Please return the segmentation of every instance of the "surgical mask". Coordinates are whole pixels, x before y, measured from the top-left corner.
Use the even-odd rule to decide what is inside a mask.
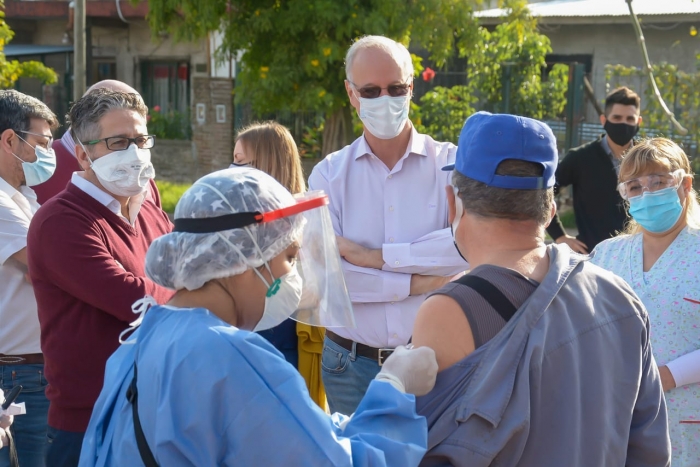
[[[33,162],[27,162],[20,158],[16,154],[12,153],[16,158],[22,162],[22,166],[27,186],[35,186],[44,183],[54,174],[56,167],[56,157],[53,148],[44,148],[38,145],[33,147],[37,160]],[[18,135],[21,140],[31,147],[29,143]]]
[[[290,272],[273,281],[270,285],[256,268],[254,270],[265,284],[268,288],[265,299],[265,304],[262,317],[253,330],[255,332],[266,330],[276,327],[290,317],[298,308],[301,300],[303,284],[302,279],[295,266]],[[269,267],[266,262],[267,269],[272,274]]]
[[[453,189],[455,196],[455,210],[456,208],[455,216],[451,225],[454,245],[460,256],[465,262],[468,262],[461,252],[456,242],[455,237],[458,226],[460,221],[463,216],[464,211],[462,202],[458,195],[458,190],[455,186]]]
[[[371,99],[356,96],[360,103],[359,117],[369,132],[376,137],[380,139],[392,139],[399,135],[405,126],[408,119],[408,115],[410,98],[410,94],[405,96],[394,97],[386,95]]]
[[[106,190],[115,195],[125,197],[135,196],[144,192],[149,181],[155,177],[155,171],[151,161],[150,150],[138,148],[135,144],[131,144],[126,150],[112,152],[93,161],[88,157],[91,167],[101,184]],[[88,155],[87,151],[81,141],[81,145]]]
[[[604,128],[607,134],[614,143],[620,146],[625,146],[630,142],[637,133],[639,129],[639,125],[629,125],[625,123],[613,123],[607,120],[605,121]]]
[[[677,191],[678,187],[671,187],[654,192],[645,192],[640,196],[634,197],[629,200],[630,205],[629,212],[637,223],[646,230],[653,233],[662,233],[671,229],[677,222],[682,214],[683,209]]]

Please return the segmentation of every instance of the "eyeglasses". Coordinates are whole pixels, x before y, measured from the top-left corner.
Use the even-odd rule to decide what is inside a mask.
[[[348,81],[359,93],[362,98],[372,99],[380,97],[382,90],[386,89],[389,95],[393,97],[401,97],[409,94],[411,87],[411,82],[406,83],[389,85],[388,87],[384,88],[377,86],[366,86],[359,89],[355,84],[348,80]]]
[[[16,133],[22,133],[26,135],[32,135],[48,139],[47,146],[49,148],[52,144],[54,139],[53,136],[49,135],[35,133],[27,131],[19,130],[21,131],[16,131]]]
[[[628,200],[642,195],[644,191],[653,192],[672,187],[678,187],[685,173],[681,168],[675,171],[665,174],[654,174],[642,176],[637,178],[620,183],[617,188],[623,199]]]
[[[155,135],[143,135],[132,138],[117,136],[82,142],[85,145],[94,145],[104,141],[108,149],[114,151],[119,151],[126,150],[132,143],[141,149],[149,149],[155,146]]]

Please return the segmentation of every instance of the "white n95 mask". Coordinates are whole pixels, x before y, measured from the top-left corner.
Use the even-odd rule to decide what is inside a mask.
[[[138,148],[135,144],[131,144],[126,150],[112,152],[93,161],[88,157],[92,168],[103,187],[112,194],[125,197],[135,196],[144,192],[149,181],[155,177],[155,170],[151,162],[151,155],[149,149]]]
[[[277,326],[290,317],[297,309],[301,300],[303,284],[303,280],[294,266],[290,272],[273,281],[271,285],[267,282],[260,272],[255,269],[254,270],[265,284],[268,288],[265,300],[265,305],[263,315],[253,330],[255,332],[266,330]]]
[[[410,94],[404,96],[394,97],[387,95],[372,99],[357,97],[360,103],[359,117],[369,132],[376,137],[380,139],[392,139],[399,135],[404,128],[408,118]]]

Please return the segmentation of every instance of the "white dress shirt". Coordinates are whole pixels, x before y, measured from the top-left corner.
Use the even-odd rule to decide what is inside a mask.
[[[29,187],[21,186],[19,191],[0,177],[0,353],[8,355],[18,355],[40,353],[40,330],[37,312],[37,306],[32,286],[25,278],[26,267],[10,257],[27,246],[26,238],[30,222],[39,207],[34,191]]]
[[[82,172],[74,172],[71,178],[71,183],[106,207],[111,211],[128,223],[133,226],[142,205],[148,195],[150,195],[150,185],[147,186],[147,190],[143,194],[130,197],[129,202],[129,219],[125,218],[122,213],[120,203],[112,196],[83,177]]]
[[[413,129],[407,151],[391,171],[374,155],[363,136],[341,150],[329,155],[315,167],[309,179],[310,190],[324,190],[330,198],[329,209],[336,234],[370,249],[382,249],[384,262],[382,270],[358,267],[343,260],[343,269],[355,316],[357,328],[333,328],[332,331],[346,338],[377,348],[393,348],[407,343],[411,335],[417,311],[426,295],[410,296],[411,274],[450,276],[468,269],[468,264],[461,259],[454,245],[448,222],[448,209],[445,187],[450,184],[452,172],[441,171],[441,167],[454,162],[456,148],[453,144],[437,142]]]

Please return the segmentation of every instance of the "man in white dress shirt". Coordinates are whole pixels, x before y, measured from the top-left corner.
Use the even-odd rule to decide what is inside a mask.
[[[53,139],[52,132],[57,126],[57,118],[45,104],[34,98],[13,90],[0,91],[0,386],[7,394],[14,386],[23,385],[23,390],[16,401],[26,403],[26,414],[18,417],[12,428],[20,465],[31,467],[44,466],[44,452],[46,444],[48,400],[45,394],[47,382],[44,376],[44,360],[40,345],[40,329],[34,291],[27,274],[27,234],[31,220],[39,207],[35,192],[29,187],[45,182],[52,174],[56,164],[51,144]],[[10,466],[9,450],[0,450],[0,467]]]
[[[455,248],[449,225],[445,187],[449,185],[450,173],[440,169],[454,161],[456,148],[453,144],[440,142],[417,132],[408,118],[414,71],[409,51],[402,45],[383,36],[365,36],[351,46],[346,57],[346,88],[350,103],[357,111],[363,123],[364,134],[350,145],[329,155],[314,168],[309,180],[310,189],[323,189],[330,197],[330,210],[343,262],[345,278],[355,313],[357,328],[335,328],[327,330],[322,361],[322,374],[331,412],[353,413],[371,381],[379,371],[383,362],[396,346],[408,344],[418,308],[427,293],[441,287],[454,275],[469,268]]]

